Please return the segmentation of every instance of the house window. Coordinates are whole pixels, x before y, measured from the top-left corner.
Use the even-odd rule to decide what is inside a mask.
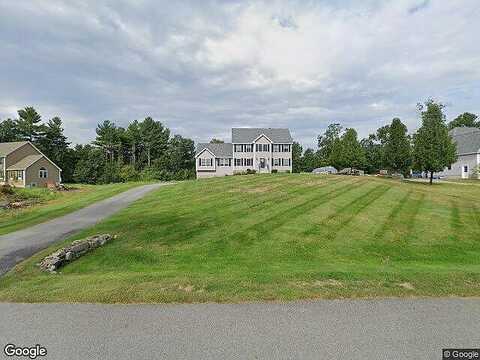
[[[256,144],[256,151],[259,152],[269,152],[270,146],[269,144]]]
[[[44,178],[45,180],[48,176],[48,172],[45,168],[41,167],[43,168],[40,168],[39,173],[39,178]]]
[[[273,165],[276,166],[280,166],[280,159],[278,158],[274,158],[273,161]]]
[[[282,147],[282,152],[290,152],[291,150],[291,145],[287,144],[283,144]]]
[[[244,162],[245,166],[252,166],[253,164],[253,158],[247,158],[243,160],[245,161]]]
[[[463,172],[468,173],[468,166],[466,165],[464,166],[463,167]]]
[[[11,181],[23,181],[23,170],[15,170],[11,171],[8,171],[7,176]]]
[[[452,166],[450,164],[447,168],[448,170],[452,170]]]
[[[246,152],[253,152],[253,145],[251,144],[246,144],[244,150]]]
[[[241,160],[243,159],[240,159],[236,158],[235,161],[235,166],[241,166]]]
[[[291,164],[291,159],[281,159],[282,163],[282,166],[290,166]]]
[[[211,158],[200,158],[199,161],[199,166],[213,166],[213,159]]]
[[[224,167],[228,166],[232,166],[230,164],[230,159],[228,158],[221,158],[217,159],[217,165],[220,166]]]
[[[272,151],[275,152],[279,152],[280,150],[280,145],[276,144],[273,144],[272,147]]]
[[[5,165],[4,160],[5,162],[4,158],[0,158],[0,179],[3,180],[4,178],[4,163]]]

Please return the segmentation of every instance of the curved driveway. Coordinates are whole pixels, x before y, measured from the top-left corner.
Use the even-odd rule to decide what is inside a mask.
[[[0,275],[4,274],[16,264],[48,246],[53,243],[64,239],[82,230],[92,226],[139,199],[149,192],[160,187],[167,183],[146,185],[134,188],[61,217],[33,226],[26,229],[0,236]]]

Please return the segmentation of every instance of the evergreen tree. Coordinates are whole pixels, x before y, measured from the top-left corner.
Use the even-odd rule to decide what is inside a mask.
[[[399,172],[405,175],[408,174],[412,164],[412,160],[410,139],[407,133],[407,127],[403,124],[399,118],[394,118],[391,124],[388,128],[388,132],[387,139],[384,146],[384,163],[388,169],[395,172]]]
[[[18,111],[19,118],[16,121],[16,127],[19,133],[19,137],[23,140],[33,142],[37,142],[44,134],[45,127],[41,123],[41,117],[39,113],[32,107],[26,107]]]
[[[135,120],[127,126],[126,134],[130,147],[130,157],[132,166],[136,169],[137,167],[137,156],[141,142],[141,135],[139,121]]]
[[[167,149],[170,135],[170,131],[167,127],[166,129],[161,122],[153,120],[151,117],[147,117],[140,125],[140,132],[142,140],[142,144],[144,149],[146,153],[147,162],[147,166],[150,167],[152,163],[152,159],[157,159],[164,155],[164,154]]]
[[[210,142],[211,143],[224,143],[224,141],[219,139],[213,138],[212,138]]]
[[[292,147],[292,172],[295,173],[299,173],[303,171],[303,166],[304,168],[302,153],[303,153],[303,149],[301,145],[297,142],[293,142]]]
[[[449,135],[443,111],[444,106],[432,100],[428,100],[424,105],[418,103],[418,109],[421,115],[422,125],[415,134],[413,140],[414,144],[413,155],[415,168],[430,173],[430,184],[432,184],[434,172],[442,171],[445,167],[449,166],[456,161],[457,157],[456,150],[456,146],[452,139]]]
[[[102,148],[104,152],[106,158],[109,162],[113,162],[115,157],[115,152],[119,150],[120,146],[120,139],[118,129],[114,123],[108,120],[106,120],[97,126],[96,131],[97,136],[94,142],[94,144]]]
[[[10,142],[17,141],[21,140],[19,136],[19,131],[17,128],[16,123],[13,119],[8,119],[1,122],[0,123],[0,142]]]

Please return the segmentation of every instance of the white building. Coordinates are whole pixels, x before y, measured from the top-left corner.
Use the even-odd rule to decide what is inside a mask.
[[[197,178],[232,175],[236,172],[243,172],[249,170],[254,170],[259,173],[271,173],[272,171],[285,172],[292,170],[292,145],[293,141],[289,129],[260,128],[232,128],[232,143],[202,143],[198,144],[196,154],[196,166]]]
[[[478,168],[480,164],[480,128],[461,127],[453,129],[449,132],[457,146],[457,150],[458,158],[456,162],[442,172],[439,173],[440,176],[455,178],[478,178]]]

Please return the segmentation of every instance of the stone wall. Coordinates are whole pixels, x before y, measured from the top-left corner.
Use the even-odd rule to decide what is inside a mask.
[[[58,250],[43,259],[39,264],[41,270],[48,272],[56,272],[57,269],[91,251],[96,248],[102,246],[113,238],[110,234],[105,234],[93,236],[85,239],[73,241],[71,245]]]

